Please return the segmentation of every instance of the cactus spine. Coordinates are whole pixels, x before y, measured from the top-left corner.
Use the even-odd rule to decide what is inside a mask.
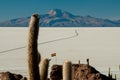
[[[31,18],[29,26],[28,37],[27,50],[27,54],[28,68],[28,80],[40,80],[39,71],[40,54],[38,52],[37,46],[37,42],[39,30],[39,15],[37,14],[35,14],[31,16]]]
[[[63,80],[72,80],[72,63],[71,62],[66,60],[63,65]]]
[[[47,80],[48,72],[49,63],[49,59],[46,58],[44,59],[40,62],[40,80]]]

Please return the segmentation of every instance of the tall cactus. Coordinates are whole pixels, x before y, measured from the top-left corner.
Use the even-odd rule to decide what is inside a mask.
[[[72,80],[72,63],[71,62],[66,60],[63,65],[63,80]]]
[[[46,58],[44,59],[40,62],[40,80],[47,80],[48,72],[49,62],[50,60]]]
[[[31,17],[30,23],[29,26],[28,37],[27,50],[27,54],[28,68],[28,80],[40,80],[39,70],[39,66],[40,58],[41,57],[39,53],[38,54],[37,44],[39,29],[39,15],[37,14],[33,14]]]

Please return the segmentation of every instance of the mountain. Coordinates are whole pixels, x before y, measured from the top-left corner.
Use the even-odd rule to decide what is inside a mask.
[[[50,10],[47,14],[40,15],[41,19],[40,17],[40,26],[45,27],[120,27],[120,20],[113,21],[113,20],[98,18],[93,17],[88,15],[89,16],[82,16],[74,15],[68,12],[58,9],[52,9],[54,10]],[[4,27],[8,26],[6,27],[17,27],[15,26],[19,27],[24,26],[22,27],[28,26],[30,18],[31,17],[24,17],[22,18],[18,18],[5,21],[1,22],[0,21],[0,26]]]

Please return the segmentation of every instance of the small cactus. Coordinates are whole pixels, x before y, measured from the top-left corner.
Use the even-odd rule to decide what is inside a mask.
[[[72,63],[71,62],[66,60],[63,65],[63,80],[72,80]]]
[[[115,73],[115,80],[117,80],[117,77]]]
[[[48,72],[49,63],[49,59],[46,58],[44,59],[40,62],[40,80],[47,80]]]
[[[111,77],[111,73],[110,68],[109,66],[108,77]]]
[[[88,67],[89,65],[89,58],[87,58],[87,61],[86,59],[87,62]]]

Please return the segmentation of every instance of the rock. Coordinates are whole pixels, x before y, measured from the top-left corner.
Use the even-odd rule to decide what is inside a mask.
[[[89,65],[85,64],[79,64],[81,65],[77,64],[73,64],[72,67],[73,80],[116,80],[114,79],[113,79],[102,74],[93,67]],[[50,76],[50,80],[62,80],[62,65],[53,65],[51,68]]]
[[[8,72],[0,72],[0,80],[26,80],[28,79],[19,74],[16,74]]]
[[[53,65],[51,68],[50,76],[50,80],[61,80],[62,78],[62,66],[60,65]]]

